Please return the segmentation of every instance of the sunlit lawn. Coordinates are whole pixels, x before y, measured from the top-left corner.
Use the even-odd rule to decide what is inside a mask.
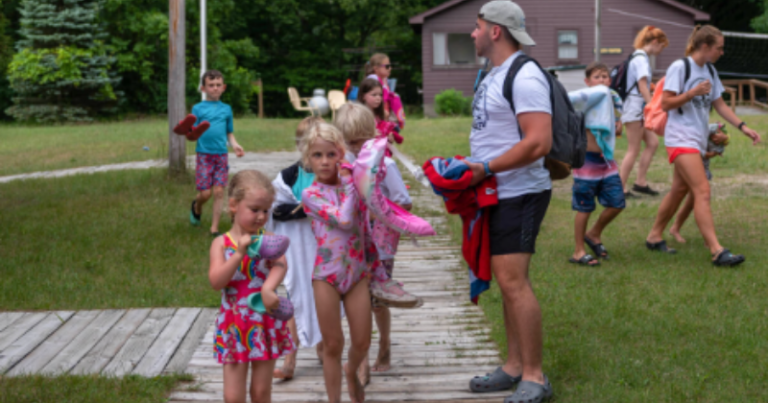
[[[736,269],[713,269],[692,218],[682,232],[689,240],[674,257],[647,252],[643,244],[661,199],[647,197],[629,203],[629,207],[605,233],[604,241],[613,258],[599,268],[587,269],[565,263],[572,251],[573,213],[570,209],[570,179],[556,183],[555,195],[542,228],[531,277],[543,310],[545,339],[544,365],[561,402],[766,402],[768,307],[764,293],[768,287],[768,198],[766,146],[752,147],[746,139],[736,134],[724,157],[714,160],[714,217],[722,244],[747,256],[747,263]],[[217,306],[219,296],[207,285],[208,215],[199,229],[188,225],[186,208],[195,187],[191,177],[170,181],[162,169],[103,173],[55,179],[14,182],[0,185],[0,310],[113,308],[161,306]],[[0,175],[164,157],[167,128],[164,121],[152,120],[99,125],[32,128],[0,126]],[[467,155],[470,118],[409,120],[402,149],[421,162],[432,156]],[[94,387],[120,391],[121,386],[148,396],[163,388],[163,380],[141,386],[124,380],[122,386],[100,380],[80,386],[80,379],[64,378],[49,381],[28,378],[17,380],[0,380],[0,401],[46,401],[35,390],[53,391],[57,401],[82,401]],[[237,139],[250,151],[293,149],[292,135],[298,120],[261,120],[250,118],[236,120]],[[503,355],[505,348],[499,295],[495,287],[480,299]],[[671,171],[661,148],[649,176],[652,186],[668,190]],[[747,117],[751,126],[768,135],[768,117]],[[142,397],[118,392],[119,397],[105,396],[102,401],[141,401]],[[626,140],[618,140],[620,159]]]

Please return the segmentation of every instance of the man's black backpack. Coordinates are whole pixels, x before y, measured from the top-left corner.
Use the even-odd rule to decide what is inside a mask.
[[[585,122],[583,113],[576,111],[571,103],[567,92],[561,83],[547,71],[541,68],[538,62],[524,54],[520,54],[513,62],[507,74],[503,87],[503,94],[506,100],[510,103],[512,111],[516,114],[513,99],[513,88],[514,80],[522,66],[529,62],[533,62],[543,73],[550,85],[550,99],[552,107],[552,146],[550,152],[545,158],[545,167],[549,170],[551,178],[556,180],[568,178],[571,168],[580,168],[584,165],[587,145]],[[518,124],[521,136],[524,135]]]
[[[632,59],[638,56],[646,56],[641,53],[633,52],[628,58],[613,68],[610,72],[610,88],[617,92],[622,100],[626,100],[628,95],[638,84],[638,82],[633,83],[628,89],[628,70]]]

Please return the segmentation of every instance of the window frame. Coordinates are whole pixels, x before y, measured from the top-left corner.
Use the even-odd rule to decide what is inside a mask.
[[[573,64],[573,62],[579,62],[582,54],[581,43],[581,29],[577,28],[555,28],[555,46],[554,51],[556,56],[554,57],[558,64]],[[576,48],[576,58],[560,58],[560,48],[561,46],[559,39],[561,34],[566,32],[572,32],[576,34],[576,45],[562,45],[563,46],[570,46]]]
[[[431,32],[432,37],[431,46],[432,59],[431,66],[433,70],[441,70],[454,69],[458,70],[467,69],[475,69],[482,68],[485,63],[485,58],[479,57],[475,55],[475,63],[459,64],[454,64],[450,63],[449,42],[449,35],[465,35],[471,38],[471,33],[467,33],[466,31],[444,30],[436,30]],[[435,64],[435,55],[436,44],[435,35],[444,35],[444,45],[445,47],[444,52],[445,58],[447,58],[450,64]]]

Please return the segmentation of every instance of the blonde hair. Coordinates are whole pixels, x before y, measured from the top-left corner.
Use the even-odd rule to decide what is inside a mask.
[[[244,170],[237,173],[232,177],[228,186],[228,197],[238,202],[242,201],[247,193],[252,190],[261,189],[267,192],[274,201],[275,194],[275,190],[270,180],[266,175],[259,171],[253,170]],[[234,214],[230,213],[231,218],[234,219]]]
[[[308,128],[315,123],[324,122],[323,118],[319,116],[309,116],[300,121],[297,127],[296,132],[296,138],[298,139],[304,136],[305,133]]]
[[[305,132],[299,145],[299,149],[301,153],[301,161],[303,166],[309,168],[311,167],[309,155],[311,146],[313,144],[318,140],[324,140],[333,144],[339,149],[342,155],[346,152],[346,148],[344,138],[339,130],[332,125],[324,122],[314,122]]]
[[[634,49],[641,49],[650,43],[655,40],[665,48],[669,45],[669,41],[664,31],[659,28],[652,26],[648,25],[643,28],[637,35],[634,42]]]
[[[374,138],[377,132],[375,118],[373,112],[367,107],[359,103],[353,102],[345,104],[336,111],[336,119],[334,123],[336,127],[340,130],[343,137],[347,144],[353,141],[362,139],[366,140]]]
[[[371,57],[365,66],[365,75],[367,76],[375,73],[375,67],[379,66],[385,59],[389,59],[387,55],[382,53],[374,53]]]
[[[690,36],[686,47],[685,56],[689,56],[703,45],[713,46],[716,42],[718,38],[723,36],[722,32],[717,28],[711,25],[697,25]]]

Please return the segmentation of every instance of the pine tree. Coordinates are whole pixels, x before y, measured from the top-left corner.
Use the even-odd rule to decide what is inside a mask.
[[[8,108],[7,113],[18,120],[44,122],[73,121],[91,121],[94,117],[116,112],[117,95],[114,88],[120,80],[109,68],[114,62],[114,58],[108,55],[103,42],[105,33],[98,23],[98,14],[103,0],[23,0],[20,8],[21,20],[20,39],[17,43],[17,51],[8,69],[9,80],[17,95],[14,99],[14,106]]]

